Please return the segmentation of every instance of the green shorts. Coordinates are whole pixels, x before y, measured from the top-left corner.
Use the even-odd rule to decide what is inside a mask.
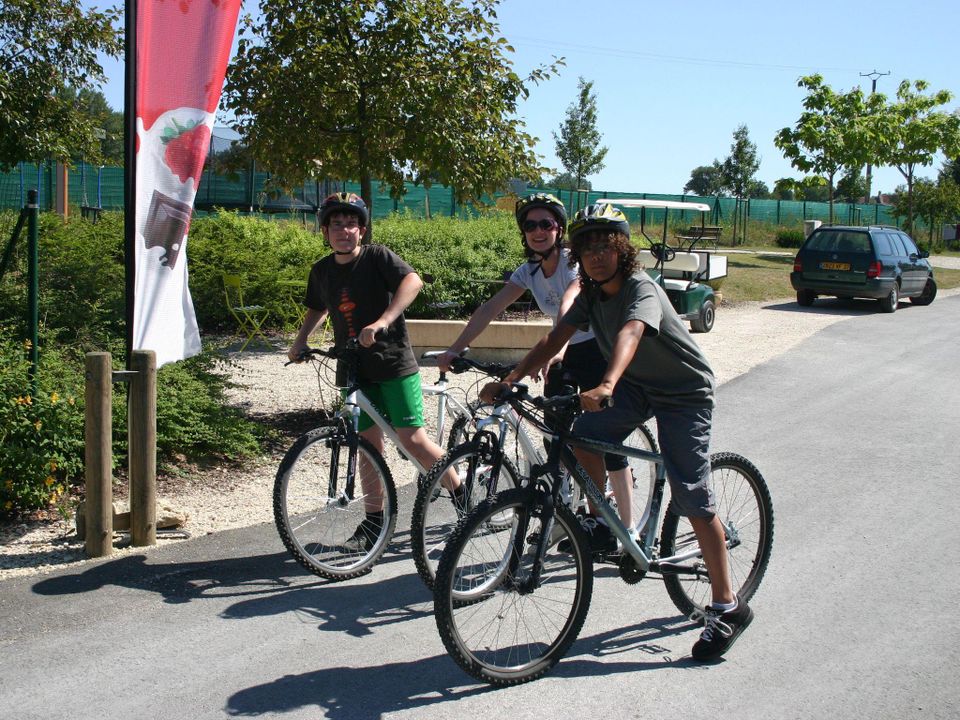
[[[422,427],[424,423],[423,398],[420,375],[418,371],[409,375],[380,382],[360,383],[360,389],[394,428],[409,427]],[[359,431],[364,431],[374,426],[374,422],[367,413],[361,411],[358,426]]]

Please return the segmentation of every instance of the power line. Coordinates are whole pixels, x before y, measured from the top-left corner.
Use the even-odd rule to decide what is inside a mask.
[[[680,56],[587,45],[522,36],[510,36],[510,43],[521,44],[558,51],[568,51],[622,58],[649,59],[691,65],[732,67],[748,69],[765,69],[791,71],[805,71],[858,72],[855,68],[798,66],[718,59],[714,58]]]

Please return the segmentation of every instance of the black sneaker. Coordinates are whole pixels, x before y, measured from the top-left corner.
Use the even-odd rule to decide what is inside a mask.
[[[341,544],[340,549],[345,552],[357,553],[362,552],[367,552],[374,546],[382,528],[381,524],[367,517],[361,522],[351,536]]]
[[[753,620],[754,614],[747,602],[738,596],[738,604],[735,609],[723,613],[709,605],[702,612],[698,611],[691,615],[691,619],[695,622],[704,621],[704,626],[699,639],[694,645],[692,651],[692,658],[699,661],[709,661],[718,659],[731,647],[740,635]]]
[[[613,553],[617,552],[617,540],[606,525],[598,522],[596,518],[590,515],[582,515],[578,517],[581,526],[587,534],[589,541],[591,554],[596,555]],[[572,540],[566,537],[557,544],[557,550],[566,554],[572,551]]]

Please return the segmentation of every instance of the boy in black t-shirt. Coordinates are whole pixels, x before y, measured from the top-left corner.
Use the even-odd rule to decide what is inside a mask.
[[[362,391],[380,410],[394,427],[405,450],[424,467],[429,468],[442,456],[443,450],[429,438],[423,426],[423,401],[419,371],[408,337],[403,312],[416,297],[423,285],[419,275],[404,261],[385,246],[359,244],[366,230],[368,218],[366,204],[353,193],[337,193],[326,198],[320,208],[321,231],[334,252],[315,263],[310,272],[305,301],[307,313],[287,356],[292,360],[299,361],[310,335],[329,314],[333,326],[336,346],[342,348],[348,339],[356,337],[363,350],[359,356],[358,377]],[[366,503],[366,518],[344,545],[347,550],[365,551],[373,544],[382,527],[383,513],[379,487],[367,482],[361,471]],[[360,413],[359,432],[382,453],[384,448],[383,434],[366,413]]]

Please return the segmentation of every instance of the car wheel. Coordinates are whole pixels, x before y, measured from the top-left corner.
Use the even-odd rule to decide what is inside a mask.
[[[899,287],[895,284],[891,289],[887,296],[879,300],[882,312],[891,313],[896,312],[899,302]]]
[[[812,306],[816,296],[811,290],[797,290],[797,302],[800,306],[807,307]]]
[[[708,300],[702,304],[698,317],[691,320],[691,331],[699,333],[705,333],[710,331],[713,326],[715,318],[715,306],[712,301]]]
[[[935,298],[937,293],[937,286],[933,278],[929,277],[927,280],[921,295],[911,298],[911,303],[915,305],[925,306],[931,304]]]

